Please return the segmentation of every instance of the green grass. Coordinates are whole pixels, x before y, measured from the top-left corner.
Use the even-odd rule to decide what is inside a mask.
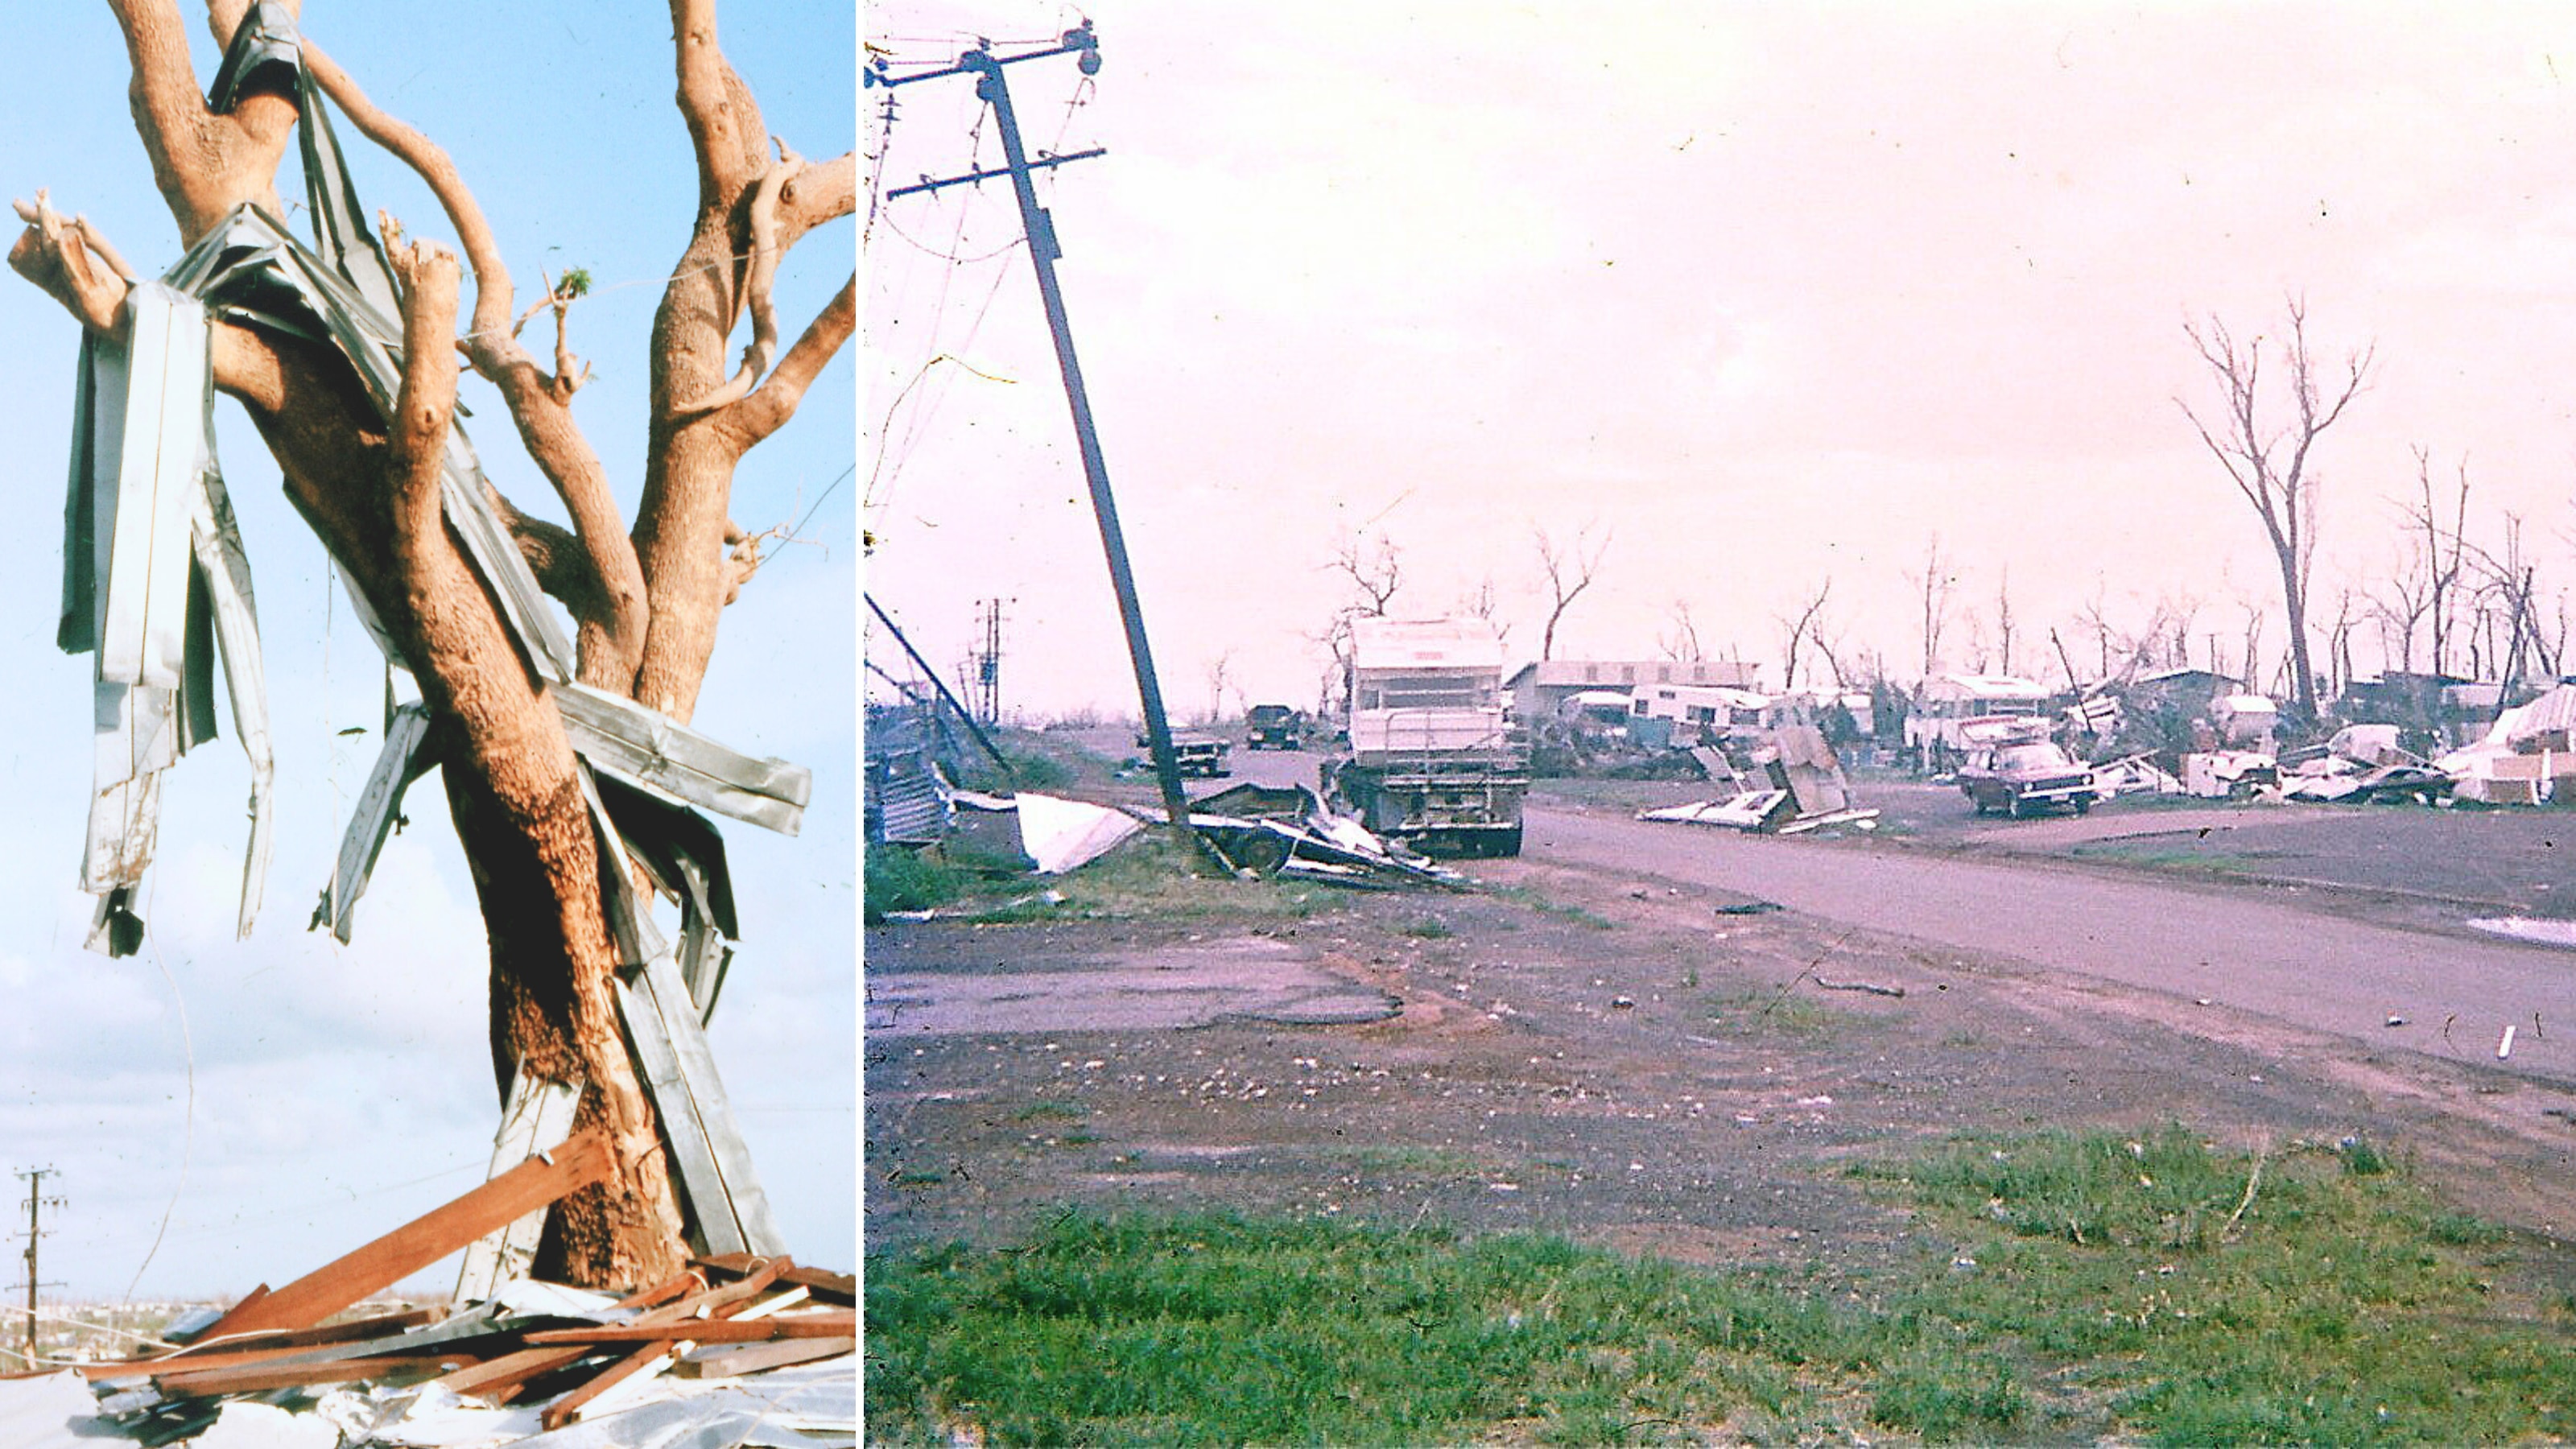
[[[1247,880],[1219,874],[1204,858],[1159,831],[1147,831],[1092,862],[1058,877],[1041,877],[966,858],[872,846],[866,853],[865,921],[876,925],[887,912],[947,908],[964,920],[988,925],[1077,919],[1140,920],[1230,919],[1254,923],[1308,918],[1334,908],[1330,889],[1278,878]]]
[[[2237,876],[2262,873],[2264,867],[2259,858],[2248,854],[2162,845],[2114,843],[2077,846],[2070,852],[2077,857],[2151,869]]]
[[[1447,1229],[1211,1216],[1103,1218],[1067,1214],[1024,1245],[994,1251],[952,1246],[870,1259],[866,1278],[868,1441],[929,1444],[972,1429],[995,1443],[1414,1443],[1492,1440],[1587,1443],[1917,1436],[1932,1440],[2106,1439],[2181,1444],[2513,1441],[2576,1434],[2576,1361],[2562,1311],[2508,1306],[2488,1286],[2510,1272],[2509,1235],[2445,1208],[2388,1158],[2306,1147],[2255,1158],[2212,1149],[2186,1130],[2136,1137],[2058,1134],[1957,1142],[1920,1158],[1855,1169],[1858,1186],[1918,1215],[1935,1246],[1904,1266],[1863,1271],[1821,1262],[1806,1275],[1690,1268],[1518,1233],[1471,1240]]]
[[[1823,1003],[1811,995],[1813,988],[1801,983],[1784,992],[1777,987],[1739,988],[1710,993],[1706,1001],[1706,1021],[1711,1030],[1749,1036],[1768,1034],[1800,1039],[1815,1039],[1864,1022],[1861,1015]]]
[[[1540,914],[1551,916],[1598,930],[1617,930],[1617,923],[1583,907],[1558,901],[1526,886],[1485,885],[1481,887],[1486,894],[1517,904]]]
[[[1399,934],[1419,939],[1449,939],[1457,933],[1446,922],[1435,916],[1426,916],[1403,924],[1397,928]]]

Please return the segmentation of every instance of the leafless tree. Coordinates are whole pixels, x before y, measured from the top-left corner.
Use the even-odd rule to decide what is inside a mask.
[[[1380,537],[1372,541],[1363,534],[1345,534],[1337,543],[1334,555],[1326,568],[1343,576],[1352,588],[1355,598],[1344,605],[1344,613],[1367,617],[1386,617],[1393,597],[1399,592],[1404,579],[1401,550],[1390,540]]]
[[[2465,568],[2466,514],[2471,485],[2465,455],[2456,466],[2456,486],[2446,510],[2440,506],[2432,483],[2428,449],[2419,444],[2413,449],[2417,463],[2419,492],[2409,517],[2426,574],[2424,606],[2431,651],[2430,672],[2447,674],[2451,655],[2451,627]],[[2451,515],[2446,525],[2441,515],[2446,511]]]
[[[1542,529],[1533,527],[1534,541],[1551,602],[1542,634],[1542,660],[1552,659],[1554,642],[1561,619],[1576,599],[1591,586],[1611,538],[1605,530],[1596,541],[1592,536],[1594,524],[1586,524],[1569,543],[1560,544]]]
[[[1928,540],[1924,564],[1920,572],[1907,575],[1921,601],[1920,624],[1922,678],[1929,680],[1940,662],[1942,637],[1951,611],[1950,598],[1956,583],[1951,564],[1942,557],[1939,535],[1935,532]]]
[[[1681,662],[1700,662],[1705,655],[1690,603],[1686,599],[1676,598],[1671,605],[1670,628],[1659,636],[1659,646],[1666,658]]]
[[[2313,446],[2367,385],[2376,349],[2368,346],[2347,355],[2330,374],[2320,367],[2306,336],[2306,303],[2295,297],[2284,300],[2287,336],[2280,345],[2291,419],[2276,423],[2264,387],[2264,337],[2239,341],[2221,319],[2185,323],[2184,331],[2225,397],[2215,428],[2181,398],[2176,402],[2260,519],[2279,568],[2288,638],[2287,655],[2295,706],[2305,721],[2316,719],[2317,699],[2307,632],[2309,577],[2314,545],[2316,475],[2311,467]]]
[[[2364,591],[2370,617],[2377,622],[2383,667],[2412,672],[2416,637],[2431,607],[2433,590],[2421,554],[2411,551],[2403,567],[2381,578],[2377,586]]]
[[[1209,663],[1206,673],[1210,703],[1207,721],[1212,726],[1221,723],[1227,716],[1225,701],[1231,682],[1231,650],[1219,652]]]
[[[2014,653],[2015,623],[2009,586],[2009,564],[2000,570],[1995,601],[1999,672],[2011,677],[2016,674]]]
[[[1795,690],[1802,651],[1813,636],[1821,631],[1820,617],[1830,595],[1833,580],[1828,576],[1821,583],[1813,595],[1804,599],[1803,603],[1791,613],[1774,617],[1783,630],[1784,673],[1781,687],[1784,692]]]
[[[1365,617],[1385,617],[1404,582],[1401,549],[1383,535],[1372,539],[1363,533],[1345,533],[1336,543],[1334,553],[1322,569],[1341,577],[1350,590],[1321,631],[1307,637],[1326,651],[1328,660],[1320,706],[1328,714],[1346,703],[1351,657],[1353,621]]]
[[[688,1253],[652,1115],[621,1038],[610,986],[619,957],[602,904],[602,861],[563,726],[487,590],[442,520],[439,482],[461,363],[498,387],[522,445],[571,513],[570,531],[500,507],[538,579],[578,624],[578,678],[686,723],[698,701],[722,609],[757,565],[757,551],[729,521],[731,480],[742,457],[793,417],[809,385],[855,329],[855,277],[782,353],[769,291],[779,256],[819,226],[853,212],[857,171],[851,154],[810,165],[770,138],[752,91],[719,49],[714,0],[671,0],[678,105],[699,180],[693,214],[672,219],[679,252],[639,372],[650,373],[639,505],[630,529],[608,472],[570,408],[586,376],[567,343],[570,291],[558,287],[528,311],[554,314],[552,370],[518,343],[519,303],[494,230],[450,157],[419,130],[386,112],[307,34],[301,64],[363,134],[413,169],[443,210],[475,282],[470,324],[459,334],[460,262],[442,247],[392,239],[404,339],[400,396],[387,417],[334,345],[218,317],[211,322],[213,386],[249,411],[299,512],[401,649],[433,712],[441,777],[471,869],[489,944],[495,1071],[587,1083],[577,1120],[610,1133],[618,1171],[560,1209],[539,1271],[590,1285],[658,1282],[676,1273]],[[186,244],[195,245],[245,202],[280,212],[274,179],[300,117],[293,88],[256,83],[225,113],[209,108],[176,0],[119,0],[112,6],[131,63],[130,109],[154,178]],[[92,225],[54,212],[40,191],[9,262],[95,334],[114,341],[128,329],[130,273]],[[250,0],[209,0],[208,21],[220,43],[234,37]],[[728,336],[748,311],[756,334],[743,368],[728,377]]]

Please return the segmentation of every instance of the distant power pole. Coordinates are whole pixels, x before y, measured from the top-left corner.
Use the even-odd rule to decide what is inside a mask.
[[[44,1195],[41,1186],[42,1178],[59,1175],[55,1168],[39,1168],[19,1171],[16,1175],[29,1181],[29,1194],[25,1204],[28,1214],[25,1248],[23,1254],[26,1276],[25,1358],[28,1370],[38,1367],[37,1318],[37,1294],[40,1286],[63,1286],[41,1280],[39,1269],[39,1247],[41,1238],[50,1232],[41,1227],[40,1212],[47,1207],[59,1209],[67,1206],[65,1198]]]
[[[988,725],[999,725],[1001,715],[1000,666],[1003,651],[1001,643],[1004,605],[1017,601],[994,598],[981,601],[980,629],[982,640],[980,647],[970,652],[973,691],[981,721]]]
[[[977,76],[977,97],[991,107],[1008,165],[888,190],[885,199],[1008,176],[1013,186],[1044,310],[1052,334],[1097,522],[1134,669],[1151,752],[1169,821],[1185,841],[1199,842],[1189,825],[1189,804],[1181,783],[1167,716],[1146,633],[1126,547],[1054,266],[1062,252],[1048,212],[1038,204],[1031,178],[1034,172],[1105,153],[1102,149],[1027,157],[1003,70],[1009,64],[1071,53],[1083,75],[1096,74],[1101,64],[1096,38],[1088,19],[1051,47],[998,57],[987,41],[961,55],[954,67],[895,77],[881,61],[863,71],[863,84],[888,88],[965,74]]]

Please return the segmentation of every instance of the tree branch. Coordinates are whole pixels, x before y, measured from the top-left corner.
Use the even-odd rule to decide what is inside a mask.
[[[400,388],[388,432],[390,455],[386,472],[393,504],[393,551],[406,588],[415,595],[415,613],[427,612],[421,601],[431,590],[431,555],[450,551],[439,495],[447,437],[456,402],[458,363],[451,339],[457,308],[459,269],[456,257],[441,248],[417,241],[389,254],[403,291],[405,352]]]
[[[728,420],[741,437],[744,450],[764,440],[793,416],[812,380],[848,340],[855,328],[855,273],[822,312],[812,321],[764,383],[730,412]]]
[[[779,196],[780,249],[790,249],[808,230],[855,212],[856,163],[854,152],[846,152],[830,161],[811,163],[784,183]]]
[[[649,608],[642,572],[623,517],[596,453],[567,407],[578,380],[569,375],[569,355],[562,338],[562,303],[558,298],[558,372],[549,376],[517,341],[511,323],[515,289],[489,222],[447,153],[427,136],[377,107],[350,75],[308,40],[301,45],[304,61],[319,87],[348,114],[356,128],[409,165],[428,185],[455,229],[476,278],[476,309],[464,344],[477,372],[500,389],[524,444],[571,514],[577,536],[591,556],[593,614],[575,613],[586,626],[581,672],[585,681],[611,688],[630,676],[646,637]]]
[[[718,43],[714,0],[671,0],[678,88],[677,101],[690,134],[700,171],[702,209],[723,207],[758,174],[766,160],[763,131],[749,93],[722,54]]]
[[[133,77],[128,93],[133,118],[152,165],[156,183],[180,228],[184,244],[192,244],[243,200],[259,203],[282,216],[273,181],[297,115],[293,97],[257,93],[241,97],[230,114],[218,115],[207,109],[196,79],[175,0],[109,0],[126,40]]]
[[[10,250],[9,266],[63,305],[90,330],[112,338],[123,325],[126,285],[118,276],[102,274],[90,261],[92,232],[84,222],[67,221],[50,208],[47,191],[39,189],[35,203],[14,202],[16,213],[30,224]]]
[[[779,162],[765,170],[751,191],[748,205],[749,255],[743,294],[753,316],[754,336],[734,377],[700,398],[674,407],[672,416],[682,419],[729,405],[748,395],[774,354],[778,339],[772,292],[777,261],[782,249],[779,239],[778,200],[781,188],[803,168],[803,160],[779,141]]]

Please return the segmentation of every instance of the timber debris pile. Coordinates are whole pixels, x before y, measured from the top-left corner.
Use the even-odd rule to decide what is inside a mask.
[[[164,1328],[150,1352],[0,1378],[0,1441],[30,1449],[69,1449],[100,1442],[276,1449],[524,1443],[560,1449],[676,1444],[813,1445],[856,1443],[856,1280],[798,1264],[786,1255],[703,1253],[670,1280],[612,1294],[533,1280],[523,1272],[550,1205],[613,1170],[606,1139],[588,1131],[526,1158],[473,1191],[272,1291],[263,1285],[223,1310],[203,1309]],[[453,1306],[376,1311],[370,1300],[461,1249],[466,1254]]]

